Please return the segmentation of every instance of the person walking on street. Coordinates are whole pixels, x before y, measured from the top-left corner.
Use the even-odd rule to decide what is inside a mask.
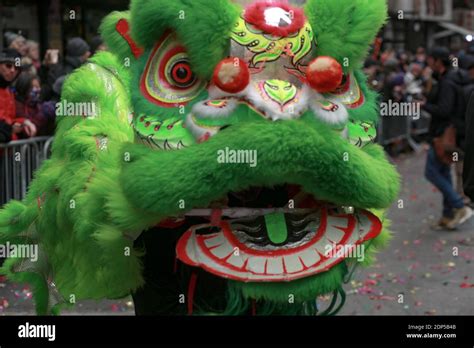
[[[443,157],[436,145],[448,137],[449,133],[458,123],[458,117],[463,119],[464,111],[460,109],[462,103],[460,99],[464,98],[459,88],[459,71],[454,69],[451,63],[449,51],[445,48],[441,47],[436,47],[428,57],[428,64],[433,71],[434,78],[438,81],[437,89],[428,101],[422,104],[423,109],[432,115],[430,130],[431,146],[428,153],[425,174],[426,178],[443,194],[443,212],[441,220],[433,228],[441,230],[443,229],[453,230],[463,224],[473,216],[473,210],[465,204],[463,197],[454,188],[451,172],[451,167]],[[463,113],[462,117],[457,114]]]

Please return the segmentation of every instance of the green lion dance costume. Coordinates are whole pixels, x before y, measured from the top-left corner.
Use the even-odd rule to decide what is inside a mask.
[[[370,265],[374,251],[385,245],[389,237],[384,211],[397,197],[400,178],[380,147],[376,144],[377,96],[368,89],[361,67],[369,47],[386,18],[386,0],[308,0],[304,8],[295,7],[284,1],[257,1],[243,8],[229,0],[132,0],[130,11],[113,13],[104,20],[100,30],[111,51],[98,54],[69,77],[64,86],[52,156],[39,170],[24,202],[12,201],[0,212],[0,243],[39,245],[39,260],[10,258],[1,271],[12,281],[32,284],[38,314],[57,313],[62,305],[85,299],[118,299],[132,294],[137,314],[222,314],[227,315],[334,314],[341,308],[345,297],[343,287],[358,264]],[[323,295],[332,295],[332,302],[324,307],[316,300]]]

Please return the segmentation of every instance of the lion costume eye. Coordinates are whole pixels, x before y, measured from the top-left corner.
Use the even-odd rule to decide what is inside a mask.
[[[150,101],[163,107],[172,107],[185,104],[197,97],[205,87],[205,82],[197,78],[191,68],[186,50],[177,40],[173,34],[167,33],[163,38],[155,47],[150,55],[144,72],[141,79],[141,93]]]

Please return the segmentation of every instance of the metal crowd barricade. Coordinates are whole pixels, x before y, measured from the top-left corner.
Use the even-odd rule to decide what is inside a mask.
[[[419,119],[414,119],[413,117],[405,116],[386,116],[380,117],[378,127],[378,143],[384,146],[394,143],[398,141],[405,140],[413,150],[417,152],[421,150],[421,145],[415,141],[414,136],[426,134],[429,132],[429,127],[431,120],[431,116],[422,110]]]
[[[35,172],[40,166],[43,161],[49,157],[53,138],[51,137],[38,137],[29,139],[16,141],[4,144],[0,144],[0,206],[3,205],[13,199],[20,200],[24,198],[27,192],[29,185],[33,178]]]

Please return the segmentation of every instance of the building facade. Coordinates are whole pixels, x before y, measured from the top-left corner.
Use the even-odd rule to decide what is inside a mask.
[[[20,33],[28,39],[39,42],[43,53],[49,48],[54,48],[63,51],[65,44],[69,38],[77,36],[90,40],[96,35],[101,19],[107,14],[115,10],[127,10],[129,0],[109,0],[105,1],[85,0],[0,0],[0,32],[2,36],[0,40],[0,47],[5,46],[4,33],[10,31]]]
[[[418,46],[430,48],[436,45],[443,45],[449,47],[455,51],[464,49],[471,44],[474,30],[474,0],[389,0],[390,21],[386,27],[384,35],[385,39],[385,45],[397,49],[406,49],[414,52]]]

